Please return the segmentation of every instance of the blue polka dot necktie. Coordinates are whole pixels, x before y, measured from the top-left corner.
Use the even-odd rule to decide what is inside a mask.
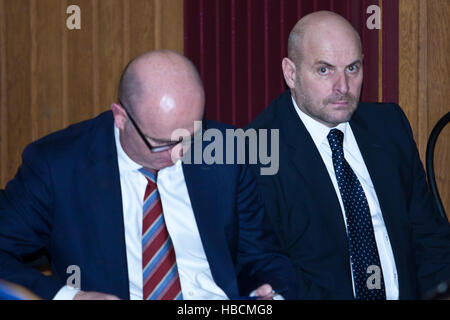
[[[366,196],[357,177],[344,157],[343,142],[344,133],[337,129],[331,129],[327,137],[332,151],[332,159],[340,193],[343,201],[347,225],[347,231],[349,246],[350,259],[355,288],[355,298],[359,300],[377,300],[386,299],[385,287],[381,269],[381,265],[375,239],[371,216]]]

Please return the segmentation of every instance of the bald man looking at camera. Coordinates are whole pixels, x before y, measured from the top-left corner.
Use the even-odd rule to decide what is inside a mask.
[[[285,250],[293,262],[300,281],[298,297],[308,299],[353,299],[364,300],[387,299],[418,299],[442,281],[450,280],[450,229],[448,221],[439,216],[428,190],[424,172],[408,121],[397,104],[359,103],[363,76],[363,54],[359,35],[347,20],[333,12],[321,11],[303,17],[293,28],[288,41],[288,56],[282,60],[282,69],[288,90],[275,99],[248,127],[258,129],[279,129],[279,172],[274,176],[258,176],[258,183],[269,215]]]
[[[153,51],[137,57],[124,70],[119,87],[119,101],[97,117],[52,134],[29,145],[23,153],[23,162],[16,175],[0,193],[0,278],[22,285],[43,298],[49,299],[236,299],[252,294],[265,299],[274,298],[274,292],[282,290],[284,298],[295,298],[288,258],[277,252],[276,237],[265,222],[263,207],[255,191],[256,185],[250,170],[244,165],[226,165],[198,163],[188,164],[181,160],[193,141],[203,148],[209,143],[197,139],[198,134],[211,127],[224,132],[227,126],[203,119],[205,98],[202,84],[196,69],[188,59],[172,51]],[[43,248],[47,250],[52,264],[52,276],[44,276],[39,271],[23,266],[23,257]],[[75,277],[74,270],[78,270],[79,286],[73,285]],[[186,135],[173,137],[176,130]],[[195,121],[202,123],[199,127],[194,125]]]

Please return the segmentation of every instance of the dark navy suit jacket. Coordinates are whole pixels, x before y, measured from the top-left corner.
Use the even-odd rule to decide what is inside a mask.
[[[280,158],[278,174],[271,176],[258,176],[258,185],[266,204],[266,209],[276,229],[284,249],[293,261],[300,279],[299,298],[320,299],[353,299],[352,283],[346,230],[338,198],[324,163],[310,135],[295,111],[290,92],[286,91],[271,103],[248,127],[259,129],[279,129],[280,138],[279,149]],[[393,251],[398,277],[400,299],[417,299],[440,281],[450,279],[450,228],[448,222],[440,217],[431,198],[426,182],[425,175],[408,121],[399,107],[393,104],[360,103],[350,122],[352,129],[374,185]]]
[[[51,300],[73,272],[67,273],[67,268],[72,265],[79,265],[81,273],[81,290],[114,294],[123,299],[129,299],[129,288],[119,172],[113,129],[113,117],[111,112],[105,112],[96,118],[86,121],[50,135],[29,145],[23,153],[23,162],[15,178],[8,183],[5,190],[0,192],[0,278],[22,285],[44,298]],[[280,290],[292,285],[289,259],[277,252],[277,239],[264,219],[264,209],[256,191],[256,184],[250,170],[245,165],[190,165],[182,164],[188,191],[201,238],[214,280],[231,299],[248,293],[263,283],[271,283],[275,289]],[[50,255],[53,274],[48,277],[23,265],[22,257],[45,247]],[[226,126],[208,121],[208,126],[224,131]],[[295,298],[295,288],[284,293],[286,298]]]

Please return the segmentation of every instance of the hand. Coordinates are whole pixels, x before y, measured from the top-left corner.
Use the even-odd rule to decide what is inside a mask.
[[[274,296],[274,292],[270,284],[264,284],[262,285],[256,289],[255,294],[258,298],[260,300],[272,300]]]
[[[101,293],[99,292],[90,292],[80,291],[74,296],[73,300],[120,300],[118,297],[113,295]]]

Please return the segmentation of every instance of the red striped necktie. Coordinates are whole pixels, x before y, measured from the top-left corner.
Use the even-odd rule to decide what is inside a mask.
[[[142,248],[143,254],[142,258],[143,276],[143,300],[181,300],[182,296],[181,287],[176,262],[176,258],[174,248],[165,224],[160,196],[157,189],[156,179],[156,175],[142,168],[139,170],[147,179],[148,183],[145,192],[143,210],[142,241]]]

